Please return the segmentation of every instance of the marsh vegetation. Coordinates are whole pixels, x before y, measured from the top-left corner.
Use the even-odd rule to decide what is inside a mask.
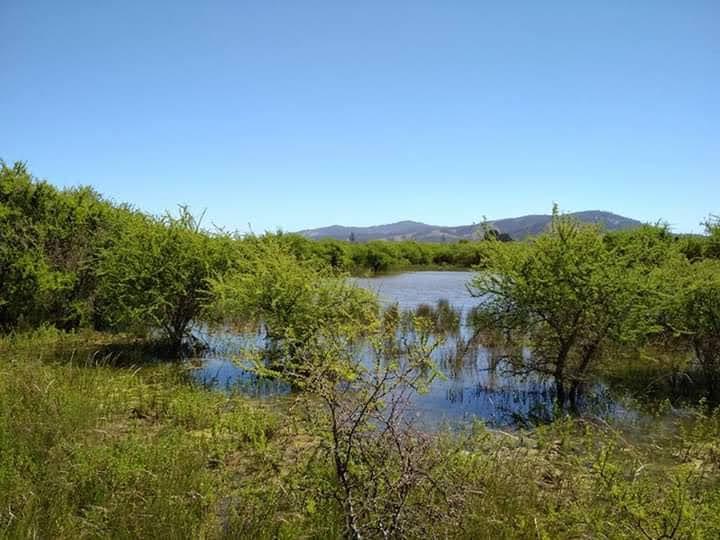
[[[22,164],[0,166],[0,535],[8,537],[405,538],[713,538],[720,535],[720,222],[710,217],[703,236],[677,236],[661,225],[614,233],[577,223],[555,212],[551,227],[541,236],[521,242],[501,242],[492,233],[476,241],[453,245],[317,243],[283,233],[245,237],[207,229],[189,209],[157,217],[106,200],[89,188],[59,190],[32,177]],[[509,421],[478,413],[453,423],[425,422],[418,412],[432,407],[439,387],[448,402],[468,367],[537,393],[545,408],[510,407]],[[474,267],[454,292],[408,302],[402,295],[384,298],[348,275],[414,266]],[[219,356],[284,390],[261,399],[229,386],[221,390],[197,382],[204,363]],[[600,388],[620,410],[639,414],[602,414],[587,405]]]

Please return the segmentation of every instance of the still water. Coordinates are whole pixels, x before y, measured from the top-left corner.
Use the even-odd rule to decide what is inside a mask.
[[[453,306],[467,312],[481,301],[477,298],[473,298],[467,287],[473,277],[473,272],[447,271],[422,271],[420,272],[410,272],[370,278],[355,278],[354,282],[358,285],[376,292],[384,304],[397,303],[402,310],[414,309],[421,304],[435,304],[438,300],[445,299]]]
[[[462,422],[478,419],[492,425],[503,426],[523,424],[529,420],[547,418],[553,406],[553,387],[551,382],[510,376],[501,369],[490,369],[493,363],[493,350],[480,346],[472,347],[461,361],[452,360],[452,353],[459,343],[451,336],[437,353],[435,360],[443,377],[434,380],[427,393],[416,396],[413,403],[413,412],[421,424],[434,425]],[[467,286],[473,275],[471,272],[427,272],[423,271],[370,278],[358,278],[354,280],[359,286],[376,291],[384,305],[397,303],[402,310],[413,310],[421,304],[435,305],[438,300],[445,299],[462,314],[459,336],[466,338],[472,334],[466,320],[469,311],[483,300],[471,296]],[[243,342],[257,338],[237,336],[227,336],[219,342],[226,343],[203,360],[202,367],[195,372],[197,379],[209,386],[240,390],[261,397],[286,393],[290,391],[287,386],[273,381],[261,380],[229,360],[234,351],[241,350]],[[583,405],[594,413],[615,417],[627,416],[631,413],[610,398],[603,386],[598,385],[590,392]]]

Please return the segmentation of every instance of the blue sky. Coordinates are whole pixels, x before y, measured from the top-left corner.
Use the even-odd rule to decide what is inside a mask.
[[[605,209],[647,221],[666,219],[678,230],[699,230],[698,222],[710,212],[720,212],[720,4],[717,0],[529,1],[271,1],[135,2],[3,0],[0,4],[0,158],[27,161],[35,174],[59,185],[90,184],[108,196],[156,213],[187,202],[220,225],[239,230],[296,229],[333,224],[366,225],[409,219],[449,226],[549,210],[556,200],[564,210]]]

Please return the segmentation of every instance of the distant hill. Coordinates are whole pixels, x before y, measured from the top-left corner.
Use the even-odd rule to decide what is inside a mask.
[[[373,240],[414,240],[422,242],[451,242],[463,239],[472,239],[476,237],[476,232],[480,226],[476,224],[459,226],[438,226],[412,221],[401,221],[392,224],[363,227],[350,227],[338,225],[314,229],[303,230],[298,233],[310,239],[323,239],[328,238],[347,240],[352,237],[358,242],[365,242]],[[546,229],[550,222],[551,215],[541,214],[496,220],[488,223],[501,233],[506,233],[516,240],[539,234]],[[585,223],[598,223],[608,230],[621,230],[640,226],[642,222],[608,212],[594,210],[568,214]]]

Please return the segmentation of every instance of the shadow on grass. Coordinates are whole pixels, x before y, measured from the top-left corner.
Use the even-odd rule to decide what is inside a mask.
[[[207,345],[197,340],[185,342],[181,348],[160,340],[143,339],[121,334],[113,334],[89,332],[75,334],[31,335],[5,340],[0,346],[0,351],[5,357],[21,359],[30,356],[49,362],[70,364],[79,366],[136,367],[181,362],[189,358],[196,358],[203,355],[208,349]]]

